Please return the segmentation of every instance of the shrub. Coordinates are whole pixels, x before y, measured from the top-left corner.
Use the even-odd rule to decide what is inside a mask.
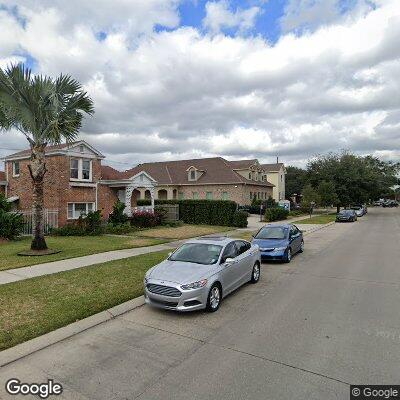
[[[161,224],[162,217],[161,217],[160,213],[156,212],[153,213],[148,211],[138,211],[133,213],[131,217],[129,217],[129,218],[131,225],[136,226],[142,228],[147,228],[156,226]]]
[[[128,216],[124,213],[125,205],[124,203],[119,200],[117,200],[113,207],[113,211],[109,216],[109,218],[108,222],[113,224],[114,225],[125,224],[128,220]]]
[[[174,200],[156,200],[155,205],[164,204],[179,204],[179,219],[188,224],[200,224],[213,225],[232,226],[233,220],[233,216],[237,208],[237,206],[235,202],[227,200]],[[144,200],[138,200],[137,205],[149,205],[151,201],[143,199]]]
[[[0,237],[7,239],[12,240],[16,238],[21,235],[24,226],[24,222],[22,214],[18,213],[5,211],[0,208]]]
[[[244,211],[236,211],[233,215],[233,221],[232,225],[236,227],[243,228],[247,227],[248,223],[247,219],[248,217],[248,213]]]
[[[99,211],[90,212],[85,216],[80,216],[76,222],[68,224],[62,227],[58,228],[52,230],[51,234],[58,236],[76,236],[99,235],[104,232],[104,228],[102,224],[101,213],[100,209]]]
[[[0,237],[7,239],[12,240],[16,238],[21,235],[24,226],[24,222],[22,214],[14,212],[11,212],[11,204],[9,203],[4,195],[0,193]]]
[[[265,213],[265,220],[269,222],[282,220],[286,219],[289,213],[289,211],[283,208],[279,207],[274,207],[276,208],[268,208]]]
[[[118,235],[122,235],[137,231],[138,229],[130,224],[129,221],[128,221],[123,224],[113,225],[115,224],[110,224],[110,223],[105,226],[105,233]]]

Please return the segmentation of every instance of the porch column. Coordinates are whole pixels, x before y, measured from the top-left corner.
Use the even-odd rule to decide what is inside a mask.
[[[131,200],[133,191],[137,188],[136,187],[132,185],[133,186],[127,186],[125,192],[125,211],[124,209],[125,214],[129,216],[129,218],[132,214],[131,207]]]
[[[149,189],[151,197],[151,205],[152,211],[154,214],[155,204],[155,189],[156,188],[153,187],[149,188]]]

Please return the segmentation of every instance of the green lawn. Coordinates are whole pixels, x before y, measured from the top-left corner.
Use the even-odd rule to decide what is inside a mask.
[[[139,296],[143,293],[143,280],[145,272],[154,265],[162,261],[167,256],[168,250],[104,263],[78,269],[12,283],[0,286],[0,351],[94,314]]]
[[[328,214],[326,215],[321,215],[310,218],[306,218],[301,220],[295,221],[294,224],[326,224],[335,221],[336,217],[336,214]]]
[[[150,229],[143,230],[139,232],[134,233],[143,237],[160,238],[165,238],[177,240],[183,239],[216,233],[219,233],[229,231],[237,229],[236,228],[224,226],[200,225],[194,225],[187,224],[177,227],[158,227]]]
[[[24,238],[20,240],[7,242],[0,242],[0,271],[43,263],[92,254],[108,251],[147,246],[163,243],[167,241],[166,239],[151,238],[104,236],[85,236],[83,237],[47,237],[46,240],[49,248],[61,250],[61,253],[45,256],[18,256],[17,253],[30,248],[31,238]]]

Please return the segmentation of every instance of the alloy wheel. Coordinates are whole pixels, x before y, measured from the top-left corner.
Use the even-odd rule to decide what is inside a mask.
[[[211,289],[210,296],[210,305],[212,309],[214,309],[218,308],[220,301],[220,291],[218,287],[219,286],[215,286]]]

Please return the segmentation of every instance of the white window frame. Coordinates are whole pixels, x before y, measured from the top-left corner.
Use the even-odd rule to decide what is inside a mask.
[[[222,200],[229,200],[229,192],[225,191],[223,191],[221,196]]]
[[[19,177],[20,175],[20,162],[18,161],[13,161],[12,164],[12,173],[13,177]],[[15,168],[18,163],[18,173],[15,172],[16,168]]]
[[[193,200],[197,200],[201,197],[199,197],[199,192],[197,191],[193,191],[192,194],[192,198]]]
[[[67,205],[67,219],[69,220],[73,220],[80,219],[78,218],[82,215],[86,215],[91,211],[95,211],[95,202],[68,202]],[[75,205],[78,204],[85,204],[86,206],[86,212],[84,213],[80,213],[79,215],[75,214],[78,212],[75,209]],[[70,213],[69,206],[72,205],[72,216],[70,216]],[[91,210],[89,210],[89,204],[93,205]]]
[[[211,191],[207,191],[206,194],[206,199],[209,200],[213,200],[213,192]]]
[[[92,160],[84,158],[79,158],[73,157],[71,158],[70,159],[70,165],[69,169],[70,177],[70,181],[74,181],[91,182],[92,180],[92,169],[93,171],[92,164]],[[71,175],[71,165],[73,160],[78,160],[78,178],[72,178]],[[83,162],[85,161],[89,162],[90,167],[89,172],[89,179],[87,179],[83,178]]]
[[[188,171],[188,181],[197,181],[197,170],[194,168],[190,168]],[[194,178],[192,178],[192,173],[194,173]]]

